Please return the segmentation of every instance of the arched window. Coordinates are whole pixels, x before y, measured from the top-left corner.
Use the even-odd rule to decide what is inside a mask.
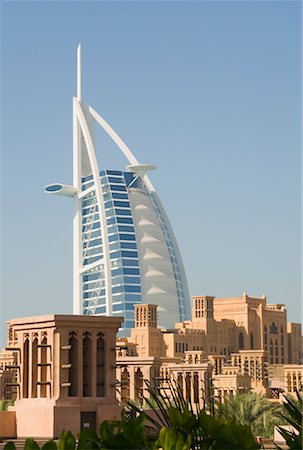
[[[40,378],[41,384],[40,393],[40,397],[44,397],[43,398],[47,396],[47,367],[48,369],[47,360],[47,338],[48,337],[44,336],[41,343],[41,354],[40,352],[41,358],[41,374]]]
[[[253,333],[250,333],[250,349],[254,349],[254,338]]]
[[[23,344],[23,398],[28,398],[29,392],[29,385],[28,387],[29,379],[29,340],[27,336]]]
[[[190,372],[187,372],[185,378],[186,394],[186,398],[189,402],[191,398],[191,376]]]
[[[38,371],[38,339],[36,336],[33,340],[32,345],[32,384],[31,397],[36,398],[37,396],[37,391]]]
[[[239,349],[243,349],[244,347],[244,336],[242,332],[240,332],[239,337]]]
[[[78,376],[77,372],[78,352],[78,341],[74,332],[70,332],[69,344],[70,348],[69,349],[69,362],[70,366],[69,371],[69,383],[70,383],[68,395],[71,396],[78,396]]]
[[[97,336],[97,353],[96,357],[97,361],[97,397],[104,397],[105,395],[105,345],[104,336],[101,332]]]
[[[135,398],[143,399],[143,375],[140,369],[141,368],[138,368],[135,373]]]
[[[83,348],[83,397],[88,397],[92,396],[92,341],[89,333],[87,332],[82,336],[84,336],[83,343],[82,342]]]
[[[130,395],[130,388],[129,383],[130,377],[129,373],[125,367],[121,375],[121,402],[123,402],[128,399],[129,399]]]
[[[194,399],[194,403],[198,404],[199,402],[199,380],[198,373],[196,372],[194,372],[193,379],[193,387]]]

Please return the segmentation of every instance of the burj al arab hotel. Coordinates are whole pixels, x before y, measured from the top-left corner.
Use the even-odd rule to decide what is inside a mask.
[[[190,318],[190,301],[186,277],[181,257],[175,237],[167,216],[147,173],[156,167],[150,164],[141,164],[127,146],[113,129],[93,108],[82,101],[81,88],[81,44],[77,51],[77,95],[73,100],[73,185],[51,184],[45,187],[45,192],[71,197],[74,203],[73,234],[73,314],[120,316],[125,317],[119,335],[126,337],[134,326],[134,305],[142,303],[158,304],[158,325],[163,328],[172,328],[174,324]],[[128,161],[125,170],[102,169],[98,167],[94,134],[94,127],[98,123],[111,138]]]

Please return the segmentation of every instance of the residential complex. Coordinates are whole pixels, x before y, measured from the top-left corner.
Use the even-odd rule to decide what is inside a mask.
[[[158,304],[159,323],[160,327],[173,327],[175,322],[186,320],[190,318],[190,301],[183,263],[173,231],[157,193],[146,173],[156,167],[149,164],[140,164],[131,151],[104,119],[91,107],[83,103],[81,93],[81,48],[78,47],[78,80],[77,97],[73,99],[74,144],[73,157],[73,185],[69,186],[57,183],[46,186],[46,192],[72,197],[75,205],[74,211],[73,240],[73,284],[74,314],[95,315],[123,316],[124,320],[120,329],[120,336],[127,336],[134,325],[134,306],[141,303]],[[100,170],[97,163],[96,144],[94,136],[94,126],[96,122],[108,133],[129,162],[125,171],[117,170]]]

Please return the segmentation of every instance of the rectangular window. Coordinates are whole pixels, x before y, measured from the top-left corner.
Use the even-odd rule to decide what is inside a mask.
[[[126,192],[126,187],[123,185],[118,185],[120,184],[115,185],[111,184],[110,187],[111,191],[122,191]]]
[[[126,285],[125,288],[125,292],[139,292],[137,293],[141,292],[141,288],[140,286],[132,285]]]
[[[131,216],[131,210],[129,209],[120,209],[116,208],[115,210],[115,214],[119,216],[119,215],[122,216],[120,215],[125,216]]]
[[[123,199],[128,200],[128,194],[124,193],[114,192],[113,191],[112,196],[115,199]]]
[[[123,232],[132,232],[134,233],[135,231],[133,226],[123,225],[119,225],[118,227],[118,231]]]
[[[112,277],[123,274],[123,269],[121,268],[117,268],[119,269],[112,269],[111,271]]]
[[[112,225],[116,223],[116,218],[114,217],[107,219],[107,225]]]
[[[119,239],[122,241],[124,240],[131,241],[135,241],[136,239],[135,235],[133,234],[120,233],[119,235]]]
[[[132,249],[136,250],[137,248],[137,246],[135,242],[121,242],[121,248],[124,249]]]
[[[123,267],[130,266],[139,266],[139,261],[136,259],[131,260],[129,259],[123,259],[122,262]]]
[[[106,172],[108,175],[121,176],[122,176],[122,172],[121,171],[113,170],[106,170]],[[101,175],[101,172],[100,173]]]
[[[120,224],[133,224],[133,221],[131,217],[117,217],[117,223]],[[114,221],[113,223],[115,223]]]
[[[124,283],[129,284],[140,284],[140,277],[135,277],[125,276],[124,279]]]
[[[127,201],[114,201],[114,205],[115,207],[130,208],[130,203]]]
[[[113,206],[113,202],[111,201],[107,201],[105,204],[105,209],[112,208]]]
[[[123,311],[124,309],[124,305],[123,303],[119,303],[117,304],[113,304],[112,308],[114,312],[115,311]]]
[[[139,269],[133,268],[125,268],[124,270],[123,268],[123,273],[129,275],[139,275],[140,273],[139,274]]]
[[[113,242],[118,240],[118,235],[116,234],[109,236],[109,242]]]
[[[136,303],[141,303],[141,295],[137,294],[133,294],[127,293],[125,295],[125,301],[131,302],[135,304]]]
[[[120,253],[122,253],[122,257],[131,258],[138,258],[138,253],[136,251],[132,251],[124,250]]]
[[[124,183],[124,179],[123,181],[122,177],[113,177],[109,176],[108,179],[109,182],[112,183],[120,183],[118,184]]]
[[[95,272],[97,273],[93,273],[88,275],[84,275],[83,278],[83,282],[91,281],[96,280],[100,277],[100,272]]]

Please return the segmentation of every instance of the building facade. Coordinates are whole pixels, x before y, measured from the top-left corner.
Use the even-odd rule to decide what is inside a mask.
[[[172,328],[176,322],[190,318],[190,301],[185,273],[179,249],[173,231],[161,202],[147,174],[155,165],[140,164],[131,151],[112,128],[94,109],[83,102],[81,94],[81,50],[79,46],[78,51],[78,73],[77,96],[73,100],[74,145],[73,156],[73,185],[53,184],[46,186],[45,191],[49,193],[72,197],[74,201],[73,258],[73,293],[75,314],[121,316],[125,317],[119,332],[121,336],[129,335],[130,329],[134,327],[134,305],[142,303],[153,303],[159,305],[159,326]],[[116,170],[100,170],[97,161],[94,131],[95,123],[99,124],[108,135],[112,138],[128,161],[126,171]]]
[[[63,430],[69,430],[75,434],[84,428],[95,428],[105,419],[119,419],[121,410],[116,399],[115,367],[116,363],[115,346],[116,334],[123,318],[65,315],[50,315],[15,319],[8,322],[10,338],[7,346],[15,356],[15,367],[17,394],[14,406],[9,409],[15,411],[17,427],[17,437],[57,438]]]

